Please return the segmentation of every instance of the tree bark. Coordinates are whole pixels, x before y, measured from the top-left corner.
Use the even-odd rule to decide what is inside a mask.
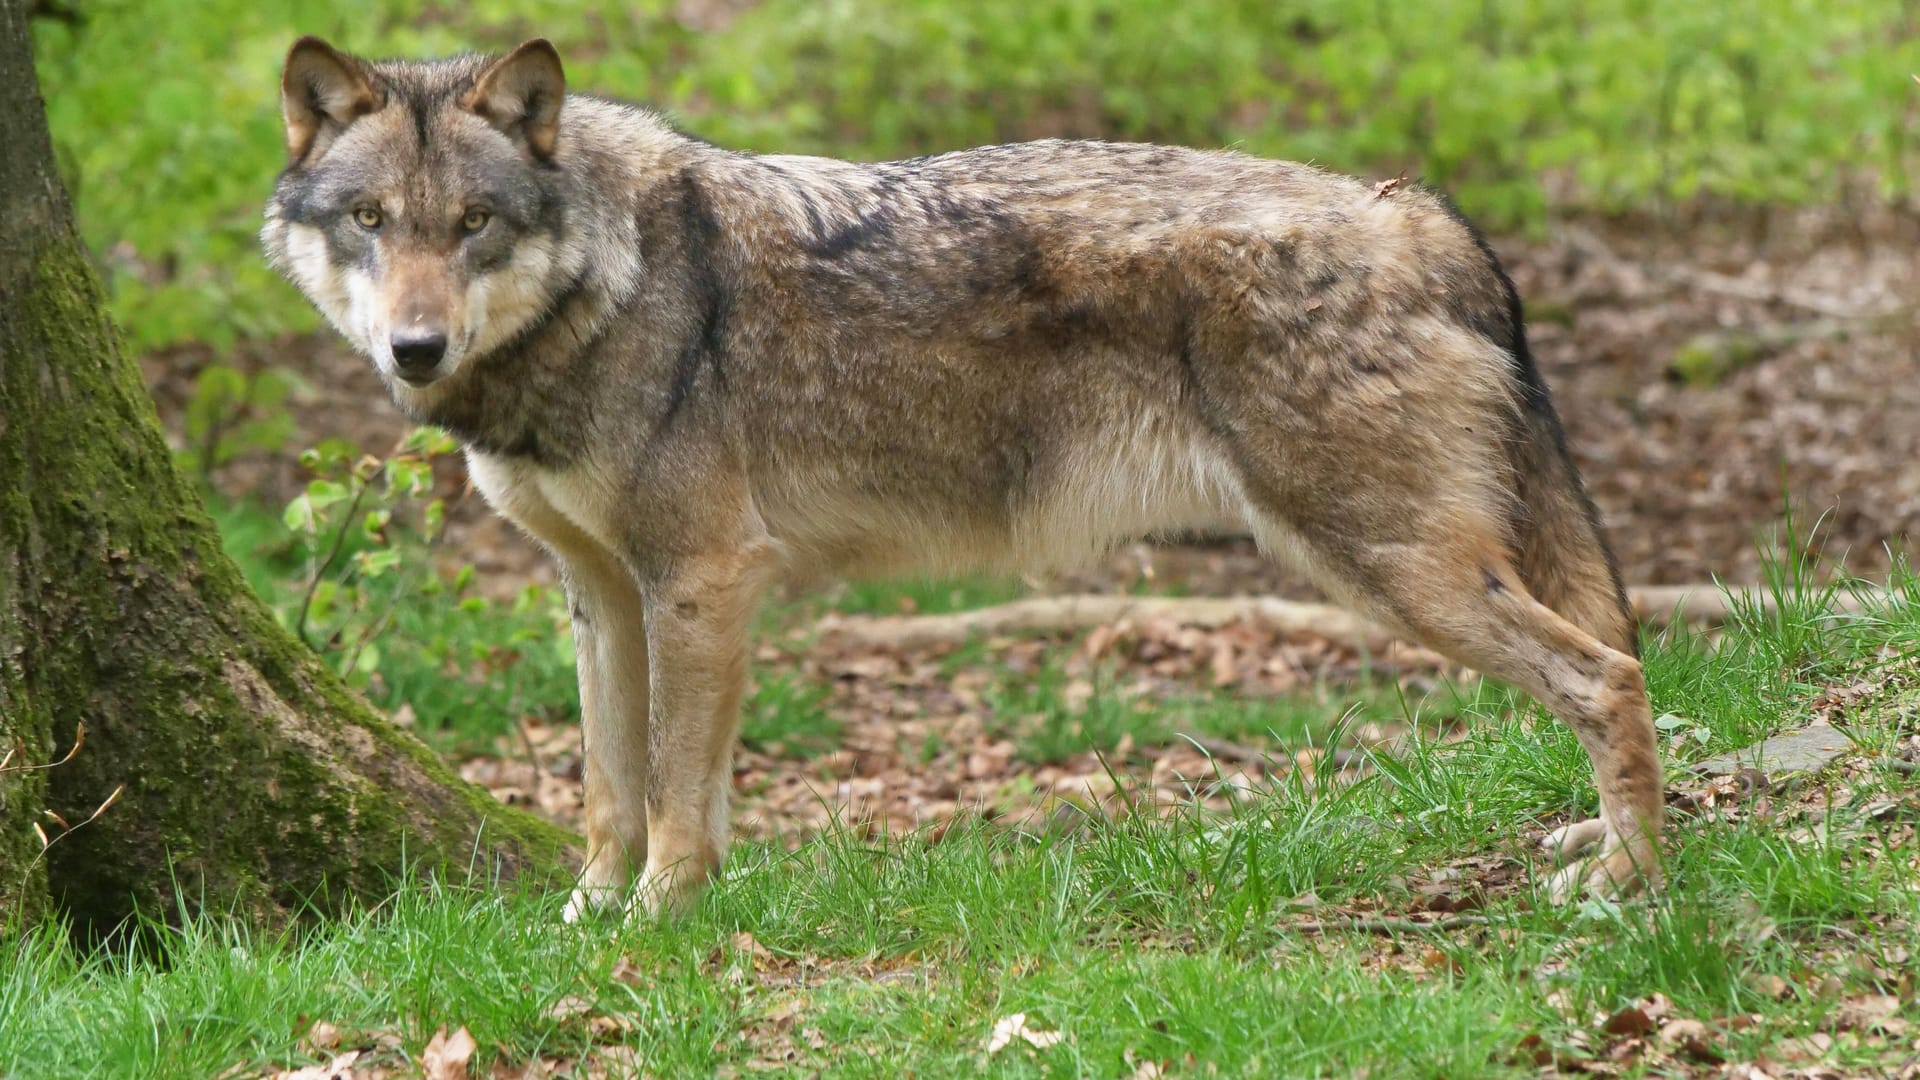
[[[196,494],[175,469],[135,365],[121,355],[56,171],[31,59],[26,0],[0,0],[0,325],[0,757],[16,749],[0,787],[0,928],[53,911],[86,936],[113,930],[135,911],[166,918],[185,904],[271,924],[387,894],[403,869],[516,872],[561,866],[572,837],[458,780],[428,748],[378,717],[272,619],[227,558]],[[119,800],[91,822],[61,836],[60,819],[77,826],[122,788]],[[68,752],[83,721],[86,743],[69,762],[37,770]],[[55,840],[43,855],[34,820]]]

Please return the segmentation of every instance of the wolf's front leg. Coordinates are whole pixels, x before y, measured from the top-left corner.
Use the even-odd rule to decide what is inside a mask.
[[[771,551],[763,542],[676,560],[670,573],[646,588],[646,621],[654,681],[650,722],[651,780],[647,795],[648,839],[646,868],[633,900],[638,908],[653,914],[683,910],[721,865],[730,833],[731,754],[745,685],[749,627],[767,578]]]
[[[629,573],[611,560],[574,559],[564,561],[564,577],[572,614],[585,744],[585,785],[588,856],[577,888],[565,909],[569,923],[590,912],[623,903],[632,872],[645,862],[647,847],[645,798],[648,780],[649,677],[642,595]]]

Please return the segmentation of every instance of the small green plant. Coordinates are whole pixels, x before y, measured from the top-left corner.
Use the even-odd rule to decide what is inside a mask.
[[[474,571],[469,563],[442,570],[435,557],[444,529],[446,504],[435,492],[434,465],[456,449],[453,439],[434,428],[411,431],[386,457],[368,456],[345,444],[324,444],[301,455],[314,478],[285,508],[280,522],[292,541],[293,581],[269,591],[280,619],[377,705],[395,712],[405,705],[421,729],[467,747],[480,748],[531,713],[558,721],[578,714],[565,604],[557,591],[530,585],[508,602],[473,595]],[[275,566],[290,560],[267,549],[241,554],[243,568],[265,557]],[[259,569],[249,569],[250,581],[263,576]]]
[[[291,627],[314,650],[332,658],[338,671],[351,679],[371,673],[380,665],[379,635],[390,623],[400,598],[416,590],[432,593],[442,590],[425,558],[405,559],[408,552],[423,556],[434,544],[444,525],[445,502],[433,495],[433,462],[457,449],[451,437],[433,428],[414,429],[385,459],[362,454],[341,443],[329,443],[303,452],[300,461],[314,475],[303,492],[288,503],[282,519],[301,544],[307,569],[306,585]],[[451,584],[456,595],[469,584],[472,569],[464,568]]]
[[[1690,754],[1712,741],[1714,733],[1711,729],[1689,718],[1671,713],[1663,713],[1654,720],[1655,729],[1667,739],[1669,750],[1676,754]]]

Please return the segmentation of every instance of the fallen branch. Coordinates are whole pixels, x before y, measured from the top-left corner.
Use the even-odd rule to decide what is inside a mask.
[[[1738,606],[1754,607],[1763,612],[1772,612],[1777,606],[1775,594],[1762,587],[1723,587],[1713,584],[1675,586],[1641,586],[1629,590],[1629,602],[1635,614],[1641,621],[1655,625],[1666,625],[1676,622],[1695,624],[1718,624],[1726,621]],[[1829,610],[1835,614],[1858,614],[1866,609],[1871,598],[1885,599],[1878,589],[1865,594],[1842,590],[1830,597]]]
[[[1804,289],[1782,282],[1757,281],[1672,262],[1661,263],[1620,256],[1596,231],[1566,223],[1561,231],[1571,245],[1586,257],[1613,267],[1632,267],[1656,284],[1680,287],[1755,303],[1791,306],[1829,319],[1853,323],[1867,323],[1896,316],[1898,311],[1861,307],[1842,298]]]
[[[1243,620],[1269,626],[1283,633],[1310,634],[1362,652],[1383,653],[1397,638],[1384,628],[1337,606],[1264,597],[1199,598],[1098,595],[1037,596],[991,607],[949,614],[912,616],[828,616],[815,626],[821,639],[851,645],[908,649],[961,643],[976,635],[1077,632],[1125,621],[1161,621],[1212,628]],[[1725,621],[1735,601],[1771,610],[1773,595],[1760,589],[1740,590],[1731,596],[1716,585],[1654,586],[1631,590],[1630,601],[1638,618],[1658,626],[1671,622],[1716,623]],[[1834,597],[1834,610],[1845,613],[1862,609],[1862,599],[1848,592]]]
[[[1187,598],[1098,595],[1037,596],[992,607],[943,615],[870,617],[829,615],[816,627],[822,637],[857,644],[910,648],[962,642],[976,634],[999,635],[1022,633],[1073,632],[1125,621],[1163,620],[1211,628],[1242,620],[1253,620],[1286,632],[1308,633],[1368,652],[1384,651],[1395,638],[1373,623],[1333,605],[1294,602],[1263,597]]]

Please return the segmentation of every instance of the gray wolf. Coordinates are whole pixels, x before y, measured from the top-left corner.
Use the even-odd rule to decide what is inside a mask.
[[[1056,565],[1156,532],[1242,522],[1271,554],[1300,564],[1330,595],[1465,664],[1524,688],[1575,731],[1595,768],[1601,815],[1553,834],[1555,895],[1629,889],[1657,880],[1663,782],[1630,612],[1527,343],[1517,293],[1486,242],[1443,198],[1416,185],[1364,181],[1233,152],[1048,140],[876,164],[733,152],[684,135],[644,109],[568,92],[556,49],[537,39],[504,56],[370,63],[307,37],[291,47],[281,85],[289,161],[269,204],[262,240],[272,260],[375,366],[404,412],[460,438],[478,489],[557,558],[572,608],[585,732],[588,856],[568,916],[628,900],[647,912],[682,907],[720,867],[729,836],[730,762],[757,598],[774,579]]]

